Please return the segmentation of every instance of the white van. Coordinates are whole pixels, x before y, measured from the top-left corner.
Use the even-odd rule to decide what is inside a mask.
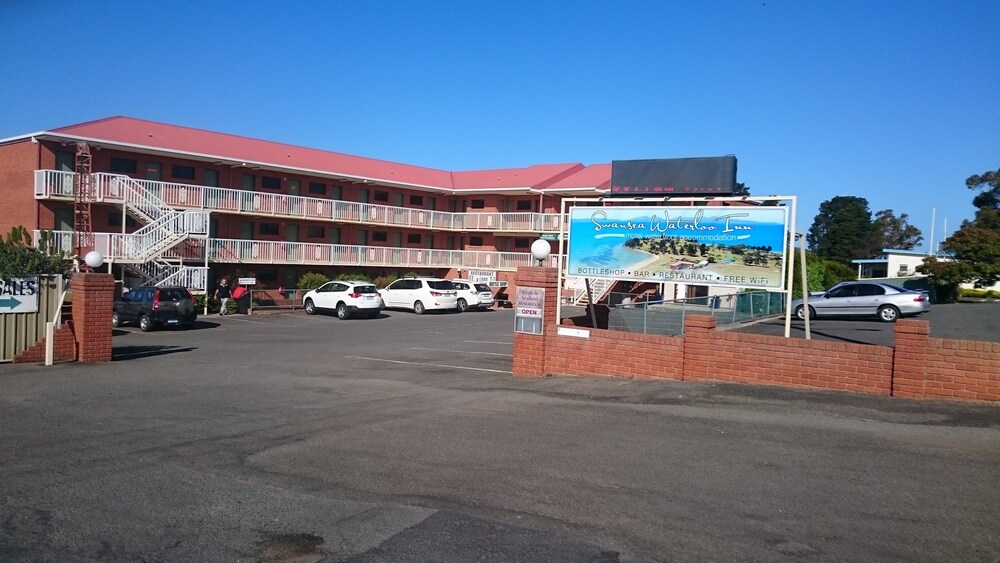
[[[494,296],[488,285],[484,283],[473,283],[468,280],[460,279],[452,279],[452,283],[457,291],[458,297],[458,309],[463,312],[470,309],[476,309],[485,310],[491,307],[494,300]]]

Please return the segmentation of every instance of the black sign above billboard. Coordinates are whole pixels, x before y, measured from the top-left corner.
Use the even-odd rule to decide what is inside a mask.
[[[705,157],[612,161],[611,196],[668,196],[730,195],[734,193],[736,181],[736,157],[732,155],[718,157]]]

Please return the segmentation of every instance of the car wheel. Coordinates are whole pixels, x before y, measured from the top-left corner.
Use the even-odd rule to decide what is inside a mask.
[[[417,300],[414,304],[413,309],[416,314],[419,315],[423,314],[425,312],[425,308],[422,302]]]
[[[112,318],[111,322],[113,327],[120,327],[122,323],[120,318],[118,312],[114,312]]]
[[[464,312],[468,310],[468,304],[466,300],[464,299],[459,299],[457,302],[457,307],[460,312]]]
[[[311,315],[315,314],[316,310],[313,301],[310,299],[306,299],[304,306],[306,314]]]
[[[149,316],[143,313],[139,320],[139,327],[141,331],[146,332],[150,331],[153,327],[152,322]]]
[[[342,320],[345,320],[349,318],[348,310],[345,304],[341,302],[342,303],[338,303],[336,310],[337,317]]]
[[[795,316],[800,320],[805,320],[805,313],[804,306],[801,305],[796,308],[795,312]],[[816,315],[815,310],[811,307],[809,307],[809,319],[815,319]]]
[[[877,313],[879,321],[888,322],[894,322],[900,317],[900,312],[894,305],[886,305],[879,308]]]

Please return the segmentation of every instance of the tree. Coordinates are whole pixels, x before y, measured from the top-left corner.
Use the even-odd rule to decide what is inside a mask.
[[[938,295],[957,295],[957,286],[963,283],[971,283],[977,288],[988,287],[1000,281],[1000,169],[979,175],[970,176],[966,181],[967,188],[981,192],[973,198],[973,205],[978,208],[973,220],[963,221],[961,228],[942,242],[941,247],[948,259],[927,258],[916,270],[931,276],[933,283],[942,288]]]
[[[866,199],[854,196],[837,196],[821,204],[820,210],[807,234],[808,247],[819,257],[836,261],[849,266],[852,259],[859,258],[858,253],[869,254],[873,225],[870,208]]]
[[[920,229],[908,223],[908,215],[904,213],[897,217],[891,209],[877,211],[873,222],[871,239],[867,254],[872,255],[880,253],[882,249],[888,248],[893,249],[911,250],[919,244],[923,239]]]

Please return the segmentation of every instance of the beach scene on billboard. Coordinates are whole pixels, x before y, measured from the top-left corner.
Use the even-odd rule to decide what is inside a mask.
[[[571,276],[745,287],[782,288],[785,270],[788,208],[782,207],[622,207],[574,207],[570,209],[569,240],[567,274]]]

